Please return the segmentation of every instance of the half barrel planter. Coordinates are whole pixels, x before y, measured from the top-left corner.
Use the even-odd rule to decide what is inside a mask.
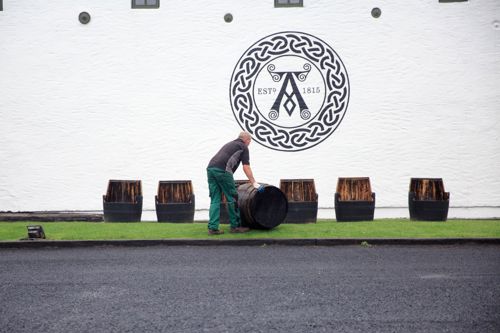
[[[185,222],[190,223],[194,221],[195,203],[195,197],[191,180],[175,180],[173,181],[160,181],[158,187],[158,192],[155,198],[156,213],[158,222],[171,222],[180,223]]]
[[[336,220],[339,222],[364,221],[371,221],[374,219],[375,201],[375,193],[371,191],[370,181],[369,177],[353,177],[351,178],[338,178],[337,188],[335,195],[335,206]]]
[[[109,222],[140,222],[141,220],[143,199],[142,192],[142,184],[140,180],[109,180],[107,191],[105,195],[103,195],[103,205],[104,221]]]
[[[448,213],[450,193],[445,191],[442,178],[411,178],[408,198],[410,218],[411,220],[434,221],[446,221]]]
[[[228,205],[227,200],[224,194],[224,193],[221,194],[220,215],[220,224],[228,224],[230,223],[228,209]],[[249,181],[247,180],[235,180],[235,185],[237,190],[239,186],[243,184],[249,183]]]
[[[317,219],[318,205],[318,195],[316,192],[314,179],[280,179],[280,188],[287,198],[288,202],[288,212],[286,217],[284,223],[316,223]]]
[[[240,210],[240,214],[242,222],[242,226],[254,229],[264,229],[268,230],[274,228],[283,223],[286,217],[288,209],[288,202],[284,193],[278,188],[274,186],[266,184],[262,184],[263,190],[259,192],[252,184],[247,182],[238,187],[238,205]]]

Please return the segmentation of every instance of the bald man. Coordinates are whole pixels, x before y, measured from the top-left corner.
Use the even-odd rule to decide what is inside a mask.
[[[219,230],[220,214],[221,192],[225,195],[228,205],[231,233],[239,233],[248,232],[250,229],[241,226],[241,220],[237,204],[238,196],[234,180],[233,174],[237,169],[240,163],[243,165],[243,170],[249,181],[257,190],[261,186],[255,181],[249,159],[249,151],[248,147],[252,140],[249,132],[241,132],[236,140],[231,141],[223,146],[215,156],[210,161],[207,168],[207,174],[209,190],[211,201],[209,214],[208,231],[208,235],[215,235],[224,234],[223,230]]]

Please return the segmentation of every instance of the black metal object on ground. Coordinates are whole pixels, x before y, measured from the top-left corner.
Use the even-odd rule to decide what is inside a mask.
[[[46,239],[45,233],[42,226],[40,225],[29,225],[28,227],[27,225],[28,237],[30,239]]]

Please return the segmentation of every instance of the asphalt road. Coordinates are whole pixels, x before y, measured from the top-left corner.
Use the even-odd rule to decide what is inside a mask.
[[[489,245],[463,246],[376,246],[369,248],[358,246],[328,247],[292,247],[278,246],[256,247],[109,247],[58,249],[0,249],[0,332],[346,332],[500,332],[500,246]]]

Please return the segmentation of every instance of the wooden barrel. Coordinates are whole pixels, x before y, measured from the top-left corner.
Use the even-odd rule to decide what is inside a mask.
[[[360,177],[344,178],[338,178],[337,189],[335,195],[335,205],[336,219],[340,222],[363,221],[371,221],[374,219],[375,199],[375,193],[372,192],[369,177]]]
[[[286,217],[284,223],[316,223],[318,208],[318,195],[316,192],[314,179],[280,179],[280,188],[287,198],[288,202],[288,212]]]
[[[442,178],[411,178],[410,182],[408,199],[409,207],[410,219],[414,220],[431,221],[446,221],[449,208],[449,200],[450,196],[449,192],[445,192],[444,185]]]
[[[278,188],[271,185],[263,184],[264,188],[262,192],[258,192],[253,186],[252,184],[246,183],[238,187],[238,204],[242,221],[242,225],[248,227],[256,229],[271,229],[277,226],[283,222],[287,214],[288,208],[288,202],[283,192]]]
[[[104,220],[107,222],[137,222],[141,221],[143,196],[142,195],[142,185],[140,180],[109,180],[106,195],[103,195],[103,204]]]
[[[227,201],[227,200],[224,194],[222,192],[221,196],[220,213],[220,223],[223,224],[228,224],[230,223],[228,210]],[[249,182],[248,180],[235,180],[235,185],[237,190],[239,186],[240,185],[245,184]]]
[[[155,202],[157,218],[158,222],[194,222],[195,201],[195,197],[191,180],[175,180],[173,181],[160,181],[158,187],[158,193],[155,197]]]

